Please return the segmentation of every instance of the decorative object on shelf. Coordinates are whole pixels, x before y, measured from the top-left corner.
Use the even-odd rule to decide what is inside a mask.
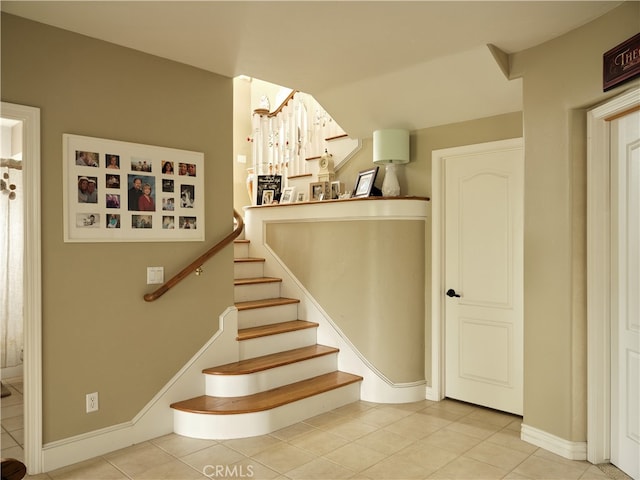
[[[301,191],[296,193],[296,203],[301,202],[305,202],[306,200],[306,196],[305,192]]]
[[[335,176],[333,156],[325,149],[324,153],[320,158],[318,164],[319,166],[318,181],[331,183],[335,180]]]
[[[313,182],[309,184],[309,201],[321,201],[326,200],[330,198],[330,191],[329,186],[331,185],[327,182]]]
[[[408,163],[410,160],[409,135],[409,131],[402,129],[386,129],[373,131],[373,163],[385,165],[385,175],[382,187],[382,196],[400,196],[400,188],[396,172],[396,166]]]
[[[353,191],[352,198],[362,197],[377,196],[381,196],[381,191],[374,185],[379,167],[375,165],[375,167],[359,172]]]
[[[295,187],[287,187],[283,189],[283,190],[281,198],[280,203],[284,204],[289,203],[293,203],[295,200]]]
[[[282,176],[278,175],[257,175],[257,205],[270,204],[275,200],[279,200],[282,190]],[[274,193],[265,195],[264,192],[269,190]]]
[[[344,185],[342,182],[338,181],[332,181],[330,185],[331,197],[332,201],[334,199],[339,199],[343,191]]]
[[[254,192],[254,187],[256,179],[256,175],[254,172],[254,168],[248,168],[247,171],[246,186],[249,197],[252,204],[253,206],[255,203],[255,198],[253,194]]]

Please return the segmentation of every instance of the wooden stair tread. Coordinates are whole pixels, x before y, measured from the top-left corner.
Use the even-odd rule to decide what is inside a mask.
[[[321,345],[308,346],[258,357],[209,368],[203,370],[203,374],[216,375],[240,375],[249,374],[274,368],[338,352],[338,348]]]
[[[242,243],[246,244],[251,242],[250,241],[246,239],[236,239],[235,238],[234,243]]]
[[[239,263],[263,262],[265,262],[265,258],[253,257],[242,257],[238,258],[234,258],[234,262]]]
[[[267,299],[246,301],[240,302],[236,302],[235,305],[238,310],[246,310],[251,309],[285,305],[301,302],[299,299],[295,299],[282,297],[277,298],[273,298]]]
[[[301,320],[293,320],[291,321],[281,322],[277,323],[247,328],[238,330],[237,340],[239,341],[252,339],[256,338],[301,330],[309,328],[314,328],[318,327],[318,323]]]
[[[247,396],[235,397],[216,397],[204,395],[172,404],[171,408],[191,413],[208,414],[237,414],[257,412],[271,409],[361,381],[362,377],[343,372],[336,371],[266,391]]]
[[[238,286],[239,285],[248,285],[266,283],[275,283],[282,282],[282,278],[270,277],[251,277],[253,278],[248,278],[234,279],[234,285]]]

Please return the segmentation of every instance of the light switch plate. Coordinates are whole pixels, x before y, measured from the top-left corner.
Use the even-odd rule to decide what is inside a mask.
[[[164,283],[164,267],[147,267],[147,284],[160,284]]]

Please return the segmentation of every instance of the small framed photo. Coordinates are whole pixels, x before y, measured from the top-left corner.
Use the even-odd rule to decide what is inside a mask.
[[[275,191],[273,190],[263,190],[262,195],[262,200],[261,204],[264,205],[269,205],[273,203],[274,201],[274,195]]]
[[[335,182],[331,182],[330,188],[330,192],[331,196],[330,197],[332,200],[337,199],[339,199],[343,191],[343,183],[339,181],[333,181]]]
[[[375,166],[376,167],[359,172],[358,177],[355,184],[352,196],[355,198],[360,197],[369,197],[374,189],[374,184],[377,174],[379,167]]]
[[[306,200],[306,196],[305,192],[301,191],[302,192],[297,192],[296,197],[296,202],[305,202]]]
[[[311,182],[309,188],[309,201],[321,201],[329,199],[330,195],[329,182]]]
[[[284,188],[282,193],[280,203],[284,204],[287,203],[293,203],[295,200],[295,187],[287,187],[285,188]]]

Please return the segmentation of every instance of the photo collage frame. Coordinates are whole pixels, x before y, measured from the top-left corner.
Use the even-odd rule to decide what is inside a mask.
[[[63,148],[65,235],[65,242],[191,241],[204,241],[204,154],[196,152],[75,135],[63,134]]]

